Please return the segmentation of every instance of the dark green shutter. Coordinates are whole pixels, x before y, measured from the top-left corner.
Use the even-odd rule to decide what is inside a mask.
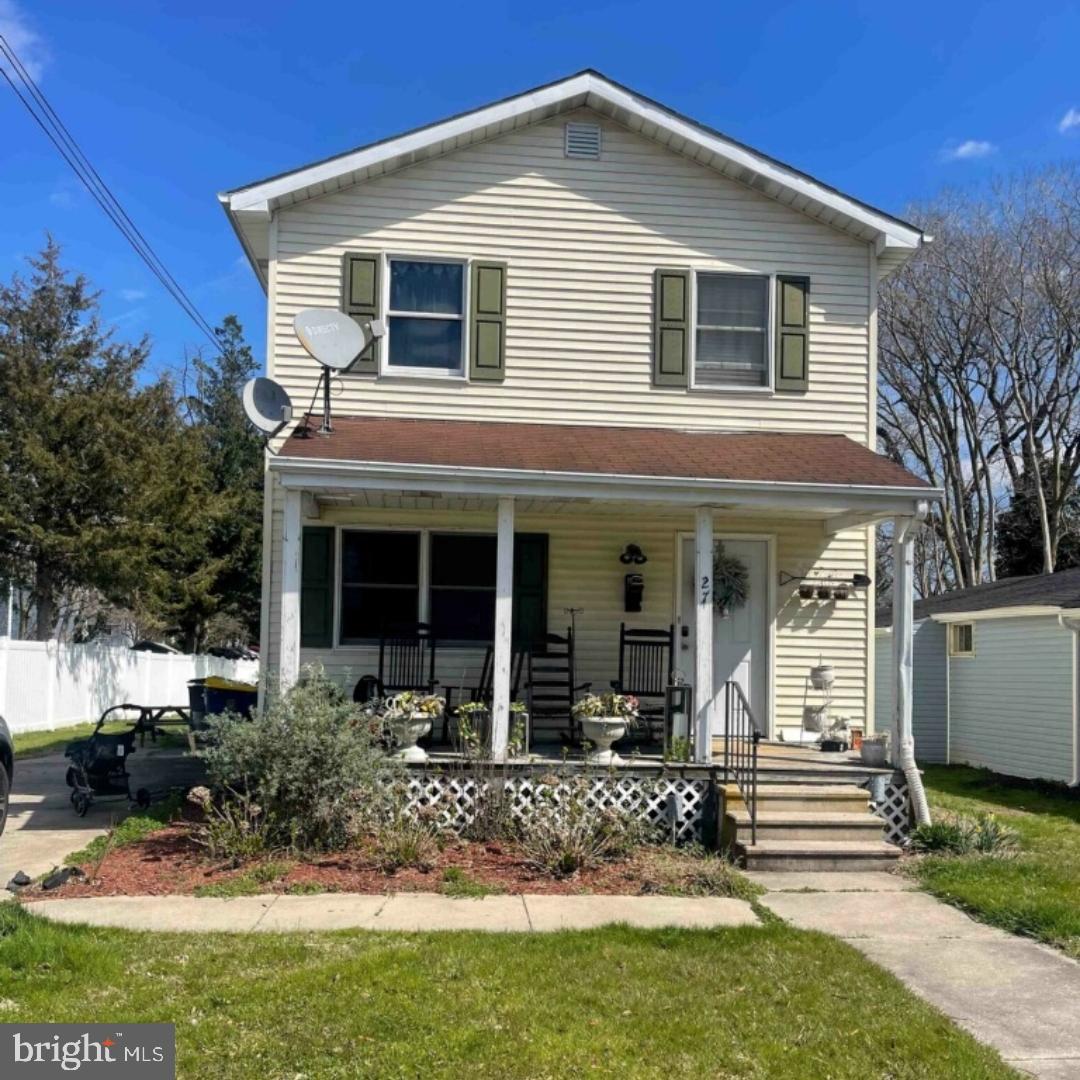
[[[530,646],[544,640],[547,630],[548,534],[515,534],[512,636],[515,645]]]
[[[654,274],[654,317],[653,384],[660,386],[688,387],[690,316],[690,270],[659,269]]]
[[[350,315],[358,322],[363,323],[380,317],[380,276],[381,256],[374,253],[361,253],[347,252],[343,258],[342,281],[342,311]],[[361,354],[350,370],[357,373],[377,374],[379,341],[375,339]]]
[[[470,348],[469,376],[473,380],[502,381],[505,376],[506,282],[507,267],[505,263],[477,262],[472,265],[471,277],[470,324],[469,330]]]
[[[328,648],[333,646],[333,612],[334,542],[335,530],[331,527],[303,527],[302,542],[301,594],[301,647]]]
[[[809,380],[809,301],[810,279],[804,276],[788,275],[777,275],[777,299],[776,372],[775,389],[779,391],[807,391]]]

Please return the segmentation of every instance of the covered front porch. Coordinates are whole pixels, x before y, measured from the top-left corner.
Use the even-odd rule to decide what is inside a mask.
[[[361,609],[392,600],[428,626],[467,600],[490,605],[489,633],[475,619],[468,639],[438,639],[433,681],[461,696],[476,688],[490,660],[491,760],[505,759],[511,739],[511,701],[528,696],[516,666],[522,608],[548,634],[574,639],[574,686],[606,691],[618,677],[623,627],[673,631],[670,669],[692,688],[694,707],[689,727],[694,763],[715,763],[729,722],[729,685],[738,686],[754,731],[771,740],[791,739],[801,732],[808,699],[807,671],[825,661],[837,671],[831,708],[867,734],[872,730],[872,523],[892,518],[897,547],[897,668],[907,663],[903,642],[910,637],[910,525],[924,515],[928,491],[901,469],[845,438],[701,433],[510,424],[342,418],[331,435],[291,436],[271,463],[273,537],[264,608],[269,665],[285,686],[296,680],[303,664],[318,662],[348,690],[380,668],[380,636]],[[374,546],[355,535],[380,535],[381,550],[417,552],[415,581],[368,580],[353,564]],[[718,607],[714,579],[718,545],[739,555],[751,584],[742,602]],[[545,536],[543,594],[521,589],[520,536]],[[542,758],[566,750],[569,717],[562,724],[534,725],[529,750]],[[307,576],[310,530],[317,528],[328,553],[319,606]],[[475,572],[446,574],[444,554],[456,548]],[[633,754],[637,763],[662,763],[662,745],[641,744]],[[317,641],[304,625],[317,607],[324,625]],[[648,559],[638,566],[619,558],[634,548]],[[470,552],[461,537],[487,537]],[[904,678],[898,678],[899,710],[905,708]],[[636,597],[626,577],[640,572]]]

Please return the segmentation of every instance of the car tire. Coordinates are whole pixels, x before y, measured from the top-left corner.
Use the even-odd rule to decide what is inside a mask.
[[[0,762],[0,835],[4,830],[8,815],[10,792],[10,782],[9,775],[5,766]]]

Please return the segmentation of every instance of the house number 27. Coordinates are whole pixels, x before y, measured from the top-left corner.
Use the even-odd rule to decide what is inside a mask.
[[[711,578],[707,575],[703,575],[701,581],[701,588],[700,603],[704,605],[709,603],[711,596]]]

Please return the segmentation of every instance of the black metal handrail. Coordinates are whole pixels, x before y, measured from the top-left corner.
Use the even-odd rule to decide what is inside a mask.
[[[749,703],[741,686],[732,679],[725,684],[726,730],[724,741],[724,759],[725,779],[735,779],[750,818],[750,845],[756,844],[758,745],[761,735]]]

